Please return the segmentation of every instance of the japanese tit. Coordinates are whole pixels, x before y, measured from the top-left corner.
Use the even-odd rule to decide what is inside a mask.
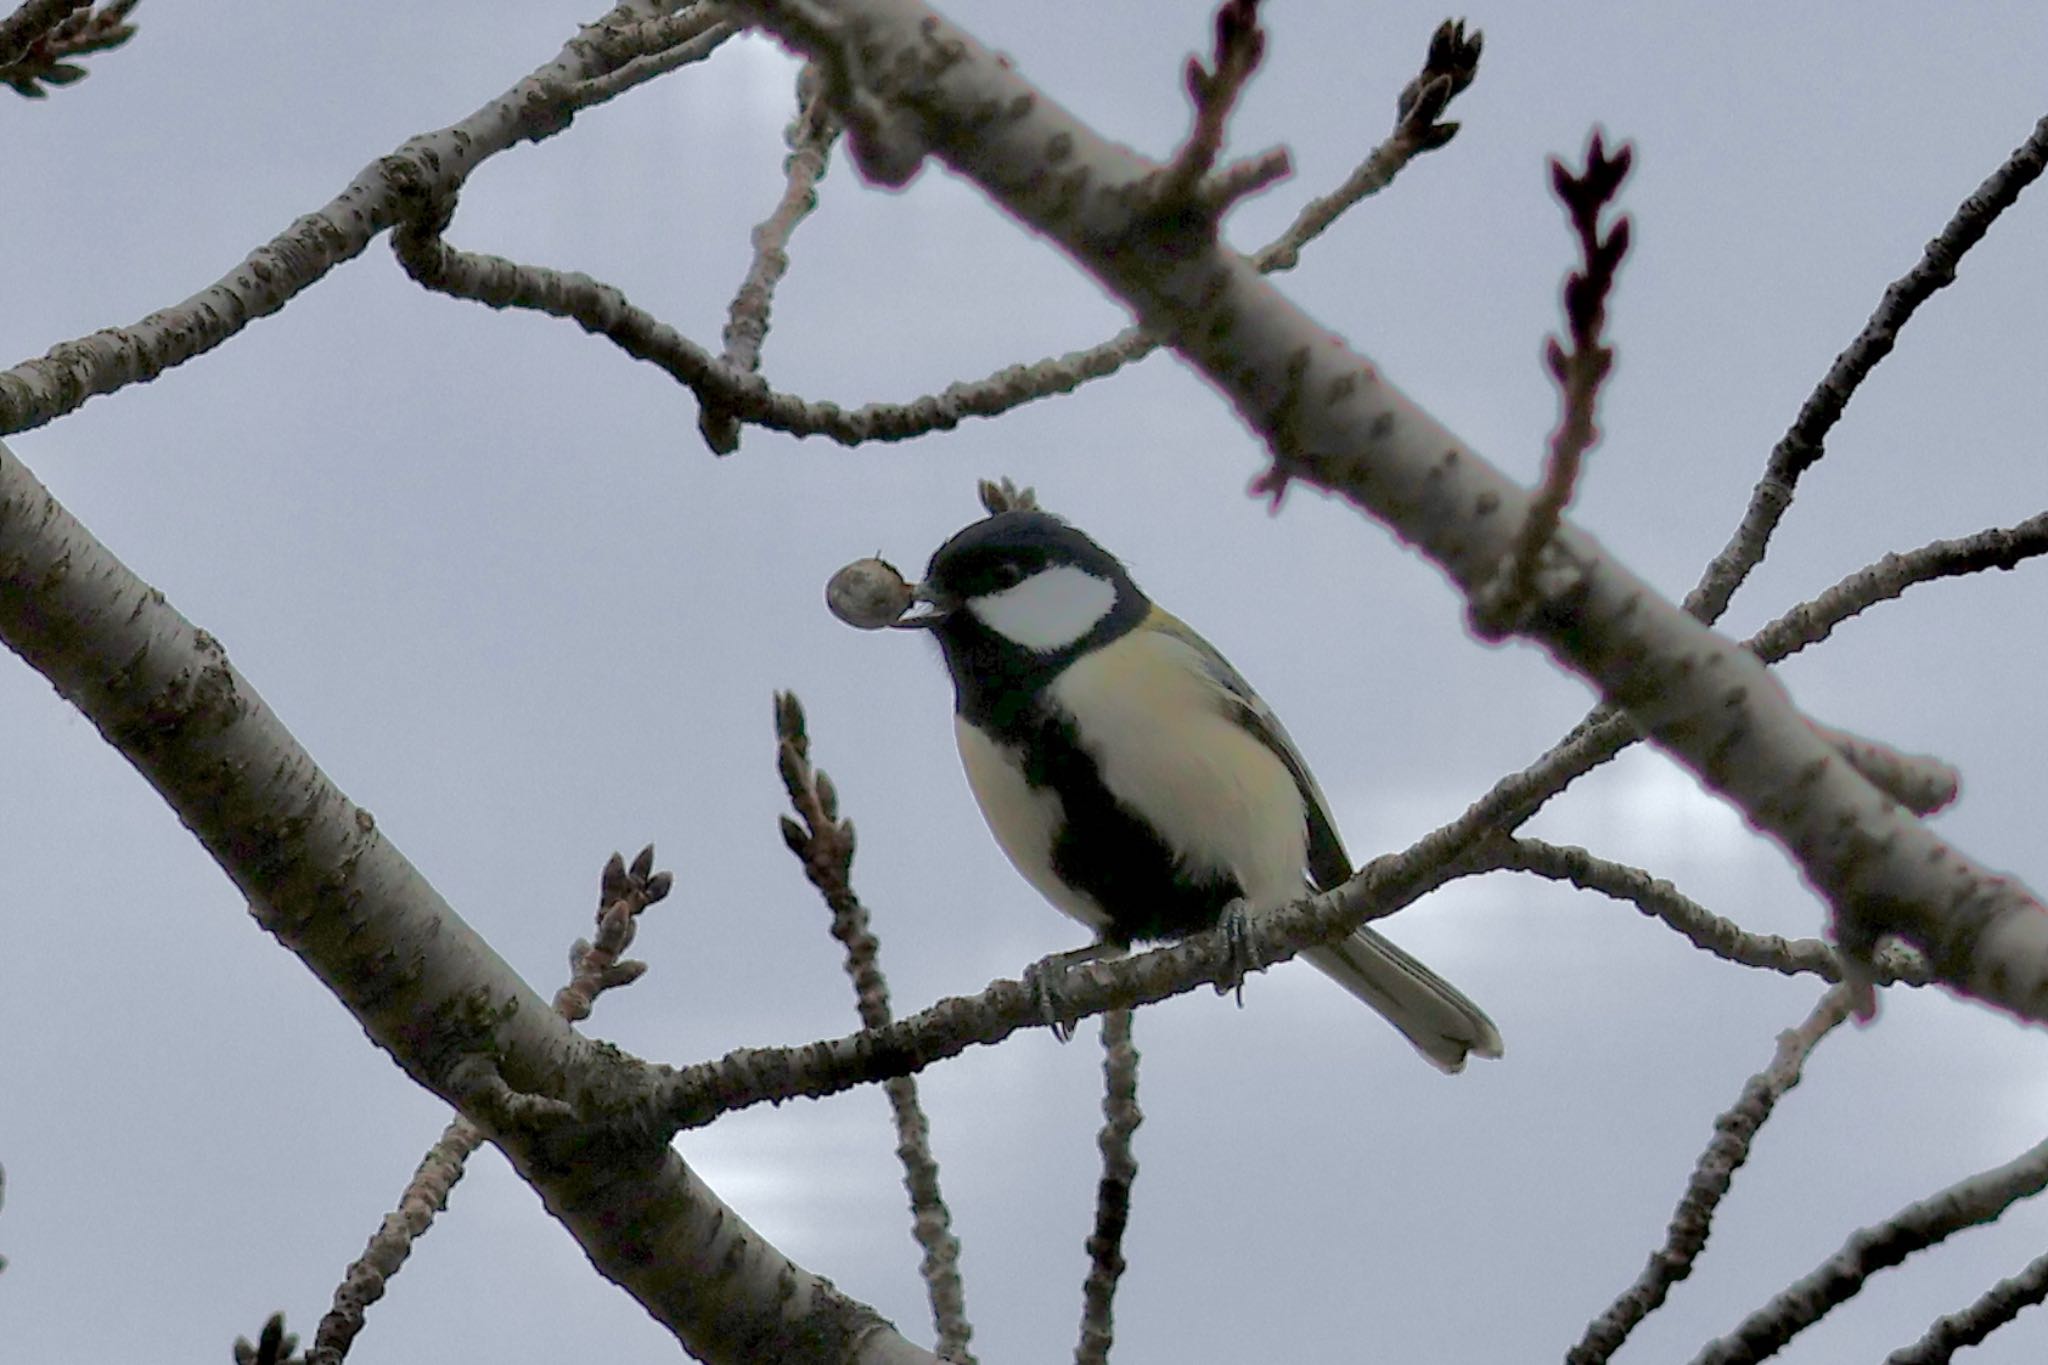
[[[1117,559],[1080,530],[1045,512],[1011,509],[964,527],[934,553],[916,595],[930,610],[896,624],[928,627],[940,645],[956,691],[956,739],[970,785],[996,841],[1026,880],[1056,906],[1113,946],[1178,937],[1214,927],[1234,902],[1255,915],[1348,880],[1352,870],[1321,792],[1278,719],[1223,656],[1180,620],[1150,602]],[[1370,927],[1302,955],[1386,1018],[1436,1067],[1456,1073],[1469,1055],[1500,1057],[1501,1038],[1487,1015],[1453,987]]]

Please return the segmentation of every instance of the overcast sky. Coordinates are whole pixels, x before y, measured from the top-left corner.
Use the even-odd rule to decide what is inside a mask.
[[[851,632],[824,613],[821,586],[838,564],[878,550],[909,570],[976,512],[974,479],[1009,473],[1121,554],[1147,589],[1223,648],[1282,714],[1327,789],[1355,860],[1398,849],[1540,754],[1591,698],[1531,648],[1476,645],[1441,575],[1355,513],[1297,490],[1277,517],[1245,493],[1261,451],[1219,399],[1169,357],[991,423],[858,451],[751,431],[733,458],[705,453],[689,393],[566,323],[423,294],[379,245],[211,355],[9,442],[61,500],[229,653],[327,771],[539,992],[557,986],[607,853],[654,841],[679,890],[642,927],[646,980],[601,1002],[591,1031],[668,1063],[846,1033],[855,1019],[822,908],[778,838],[769,693],[795,688],[862,840],[858,867],[899,1011],[972,990],[1078,938],[995,851],[957,769],[944,673],[926,640]],[[1544,167],[1598,125],[1636,143],[1635,243],[1610,314],[1621,356],[1575,516],[1674,598],[1725,540],[1774,441],[1893,279],[2047,109],[2048,10],[2036,5],[1681,6],[1604,3],[1472,11],[1488,41],[1457,139],[1319,241],[1281,287],[1494,461],[1533,478],[1556,407],[1540,358],[1572,247]],[[1624,906],[1505,875],[1447,890],[1385,926],[1491,1011],[1508,1055],[1445,1079],[1329,982],[1292,966],[1250,983],[1243,1011],[1204,992],[1141,1015],[1143,1125],[1117,1360],[1554,1361],[1643,1266],[1719,1114],[1821,987],[1725,966]],[[0,1358],[216,1360],[278,1308],[305,1333],[447,1116],[272,939],[152,791],[37,674],[0,660],[0,1255]],[[450,124],[551,56],[585,11],[526,0],[402,7],[147,2],[138,38],[46,103],[0,98],[0,366],[181,301],[411,134]],[[1939,992],[1890,992],[1876,1024],[1828,1038],[1738,1178],[1697,1271],[1618,1359],[1683,1361],[1868,1224],[2042,1138],[2048,1037]],[[2048,505],[2048,191],[2037,187],[1992,233],[1857,398],[1728,623],[1743,633],[1886,552],[2018,520]],[[487,165],[464,194],[451,241],[599,277],[714,348],[755,224],[775,203],[794,64],[752,38]],[[900,399],[1102,339],[1126,316],[1062,258],[943,172],[881,194],[836,163],[777,300],[764,368],[780,388],[844,403]],[[1916,589],[1783,670],[1816,717],[1959,763],[1965,795],[1939,827],[1974,857],[2048,888],[2039,821],[2047,568]],[[1099,1055],[1092,1026],[1067,1047],[1034,1032],[922,1076],[983,1361],[1055,1360],[1072,1352],[1094,1183]],[[381,1305],[351,1359],[675,1359],[676,1348],[486,1151]],[[715,1189],[789,1254],[930,1340],[883,1099],[875,1091],[737,1116],[678,1143]],[[1279,0],[1231,146],[1289,148],[1296,173],[1231,219],[1232,241],[1257,247],[1379,139],[1441,9]],[[1665,759],[1637,752],[1557,802],[1534,831],[1649,867],[1751,930],[1816,934],[1824,913],[1779,855]],[[1180,63],[1208,39],[1203,5],[981,2],[947,9],[1103,133],[1163,155],[1186,128]],[[1893,1272],[1783,1355],[1794,1363],[1879,1359],[2042,1252],[2048,1215],[2030,1204]],[[2033,1312],[1968,1359],[2018,1363],[2048,1356],[2048,1315]]]

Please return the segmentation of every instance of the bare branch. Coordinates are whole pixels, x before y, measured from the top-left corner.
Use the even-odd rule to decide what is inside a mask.
[[[1768,663],[1778,661],[1827,638],[1835,627],[1875,604],[1897,598],[1913,585],[1993,569],[2010,571],[2023,562],[2048,552],[2048,512],[2006,528],[1993,528],[1965,537],[1935,541],[1909,552],[1890,554],[1845,578],[1810,601],[1790,609],[1754,635],[1747,645]]]
[[[247,898],[259,923],[299,957],[409,1075],[481,1125],[594,1263],[704,1360],[751,1360],[775,1350],[783,1361],[930,1360],[878,1316],[781,1255],[713,1194],[649,1125],[593,1126],[581,1114],[626,1114],[654,1087],[648,1066],[583,1038],[540,1000],[318,768],[211,636],[190,624],[79,525],[0,443],[0,638],[77,706],[160,794]]]
[[[979,379],[954,383],[940,392],[901,403],[871,403],[850,411],[762,388],[746,420],[798,436],[822,436],[844,444],[905,440],[952,429],[971,417],[990,418],[1035,401],[1072,392],[1154,352],[1159,342],[1141,327],[1132,327],[1093,347],[1002,369]],[[1330,195],[1308,203],[1287,230],[1252,258],[1260,271],[1283,271],[1297,265],[1302,248],[1359,202],[1385,188],[1414,158],[1447,143],[1460,125],[1436,121],[1445,108],[1475,77],[1482,35],[1446,21],[1433,37],[1425,67],[1409,88],[1417,97],[1404,103],[1393,133]],[[1197,191],[1204,211],[1212,214],[1285,172],[1284,153],[1269,153],[1225,169]],[[660,364],[699,393],[700,401],[728,402],[728,394],[690,379],[695,361],[642,356],[627,346],[629,353]],[[670,344],[687,345],[648,316],[642,325],[650,334],[660,328]]]
[[[1449,143],[1460,125],[1439,120],[1447,105],[1475,79],[1483,39],[1476,29],[1468,35],[1462,22],[1445,21],[1433,35],[1422,71],[1403,92],[1394,130],[1331,194],[1310,201],[1282,234],[1251,257],[1260,272],[1286,271],[1298,264],[1302,249],[1359,202],[1387,187],[1415,158]],[[846,416],[856,440],[898,440],[952,428],[969,417],[994,417],[1027,403],[1072,392],[1150,355],[1160,343],[1142,327],[1130,327],[1094,347],[1003,369],[977,380],[956,382],[939,393],[902,404],[870,404]],[[1242,174],[1253,183],[1219,187],[1228,200],[1259,186],[1264,178],[1285,167],[1268,156],[1245,164],[1245,170],[1227,169],[1218,180]],[[821,425],[813,431],[797,432],[845,439]]]
[[[823,436],[849,446],[872,440],[901,440],[953,427],[967,412],[949,405],[946,394],[907,406],[872,404],[849,413],[831,402],[813,402],[775,390],[760,376],[730,367],[673,328],[631,303],[620,289],[582,275],[459,250],[440,236],[450,210],[422,208],[415,220],[398,225],[392,236],[393,249],[408,274],[425,288],[496,308],[524,308],[567,319],[612,342],[628,355],[655,365],[691,389],[703,406],[729,414],[736,420],[799,436]]]
[[[1996,528],[1958,539],[1937,541],[1905,554],[1891,554],[1845,578],[1818,597],[1794,607],[1757,632],[1744,644],[1766,663],[1774,663],[1828,637],[1834,627],[1878,603],[1896,598],[1914,585],[1992,568],[2007,570],[2048,551],[2048,513],[2007,528]],[[1437,833],[1460,844],[1486,830],[1513,830],[1527,820],[1553,796],[1642,737],[1629,719],[1601,706],[1527,769],[1502,779],[1454,822]]]
[[[1272,466],[1255,487],[1277,501],[1295,479],[1343,496],[1429,557],[1468,595],[1487,579],[1530,509],[1527,495],[1327,328],[1273,288],[1247,263],[1196,229],[1168,236],[1157,220],[1134,214],[1129,195],[1157,169],[1059,108],[966,33],[914,0],[840,0],[824,29],[779,0],[734,0],[742,11],[835,72],[829,87],[860,91],[867,132],[848,115],[851,151],[865,175],[899,185],[930,155],[972,178],[1013,216],[1060,246],[1195,365],[1269,446]],[[1976,864],[1856,773],[1808,723],[1758,659],[1675,607],[1568,519],[1554,535],[1540,600],[1527,615],[1523,632],[1583,678],[1789,853],[1831,908],[1833,936],[1853,960],[1866,959],[1881,938],[1895,933],[1925,950],[1940,977],[1959,990],[2031,1020],[2048,1020],[2048,909],[2020,885]],[[1043,176],[1043,149],[1065,148],[1074,172]]]
[[[1521,837],[1491,841],[1480,855],[1489,865],[1560,881],[1634,905],[1645,915],[1662,921],[1700,949],[1739,965],[1769,970],[1786,975],[1813,974],[1834,984],[1845,980],[1844,967],[1835,949],[1819,939],[1795,939],[1750,933],[1680,893],[1675,886],[1645,870],[1597,857],[1581,847],[1555,845],[1536,839]],[[1926,985],[1933,979],[1923,958],[1909,950],[1894,946],[1881,949],[1872,963],[1878,984]]]
[[[1884,1223],[1855,1231],[1838,1252],[1749,1317],[1729,1335],[1711,1343],[1695,1357],[1694,1365],[1751,1365],[1776,1353],[1792,1338],[1860,1291],[1870,1277],[1962,1230],[1997,1220],[2012,1204],[2048,1188],[2048,1142],[2043,1142],[2005,1165],[1968,1178],[1928,1198],[1905,1207]]]
[[[1126,1266],[1121,1249],[1129,1214],[1131,1191],[1138,1169],[1132,1150],[1131,1137],[1144,1118],[1136,1100],[1139,1054],[1132,1041],[1133,1012],[1127,1008],[1106,1012],[1102,1019],[1105,1093],[1102,1106],[1105,1122],[1097,1137],[1104,1168],[1098,1184],[1094,1229],[1086,1243],[1091,1265],[1085,1280],[1080,1343],[1076,1352],[1077,1365],[1106,1365],[1113,1342],[1113,1301],[1117,1284]]]
[[[1575,488],[1582,459],[1599,438],[1596,420],[1599,391],[1613,365],[1614,352],[1603,340],[1607,300],[1630,241],[1630,220],[1623,215],[1602,235],[1601,218],[1629,172],[1634,149],[1625,143],[1610,158],[1598,129],[1590,137],[1584,174],[1575,175],[1556,157],[1550,162],[1555,192],[1566,208],[1580,247],[1581,266],[1569,274],[1563,293],[1570,349],[1552,337],[1547,344],[1547,364],[1560,391],[1561,417],[1552,435],[1545,474],[1510,549],[1491,580],[1474,593],[1469,616],[1480,638],[1500,639],[1513,630],[1534,597],[1539,559],[1552,537]]]
[[[400,1271],[416,1243],[446,1208],[453,1188],[464,1176],[467,1160],[488,1139],[483,1129],[466,1117],[456,1117],[422,1159],[392,1213],[387,1215],[357,1260],[347,1268],[305,1358],[307,1365],[339,1365],[364,1327],[366,1309],[384,1296],[389,1279]],[[554,1011],[567,1022],[587,1019],[597,994],[635,982],[646,970],[644,962],[621,960],[635,933],[638,914],[666,897],[673,884],[672,873],[653,871],[654,849],[649,844],[629,867],[615,852],[601,870],[596,944],[577,938],[570,952],[570,980],[554,996]]]
[[[1958,1350],[1980,1344],[1999,1328],[2012,1321],[2024,1309],[2048,1300],[2048,1254],[2031,1261],[2018,1276],[2001,1280],[1961,1312],[1938,1319],[1918,1343],[1888,1355],[1885,1365],[1946,1365]]]
[[[110,329],[66,343],[0,374],[0,435],[34,429],[96,397],[151,378],[216,346],[363,251],[376,235],[435,203],[444,228],[454,195],[482,161],[522,141],[541,141],[567,127],[569,115],[708,54],[734,32],[715,6],[699,3],[678,14],[648,20],[627,4],[571,41],[557,59],[458,124],[414,138],[364,171],[341,195],[252,253],[241,267],[203,291],[126,329]],[[701,403],[748,422],[799,436],[822,436],[845,445],[916,438],[1078,388],[1150,353],[1158,343],[1136,328],[1094,348],[1003,370],[905,403],[872,403],[853,410],[777,392],[756,376],[732,371],[679,333],[629,303],[620,291],[582,276],[459,254],[416,272],[437,288],[496,307],[524,306],[574,320],[691,387]],[[1414,156],[1442,144],[1457,125],[1428,123],[1443,106],[1432,94],[1405,110],[1396,131],[1338,193],[1310,207],[1262,259],[1262,269],[1289,269],[1304,244],[1360,198],[1381,188]],[[1444,102],[1470,82],[1480,42],[1460,27],[1438,31],[1424,75]],[[1220,204],[1270,182],[1285,164],[1269,155],[1228,169],[1203,188],[1203,203]]]
[[[1398,101],[1396,125],[1389,137],[1377,146],[1334,193],[1307,203],[1287,230],[1251,259],[1261,272],[1285,271],[1297,264],[1303,247],[1330,227],[1347,210],[1388,186],[1414,158],[1448,144],[1461,125],[1439,119],[1452,100],[1475,80],[1484,37],[1477,29],[1467,35],[1463,21],[1445,20],[1433,34],[1422,70],[1404,89]]]
[[[620,32],[621,41],[636,51],[614,68],[576,82],[570,89],[569,96],[576,109],[594,107],[658,77],[703,60],[739,31],[737,26],[723,21],[706,24],[707,8],[691,5],[681,13],[648,20]]]
[[[359,255],[377,235],[418,210],[421,202],[448,203],[479,164],[521,142],[543,140],[565,129],[576,109],[618,93],[612,86],[582,83],[624,70],[649,42],[673,43],[680,29],[626,19],[586,27],[551,61],[462,121],[436,132],[417,136],[363,170],[340,195],[251,253],[236,269],[197,294],[126,328],[110,329],[57,345],[44,356],[0,373],[0,436],[33,429],[75,410],[89,399],[150,379],[220,344],[253,322],[276,311],[339,265]],[[714,5],[698,4],[675,22],[708,30],[722,20]]]
[[[429,1230],[435,1217],[446,1209],[452,1189],[465,1173],[467,1160],[487,1139],[480,1128],[460,1116],[447,1125],[440,1137],[423,1157],[401,1195],[395,1212],[387,1214],[359,1257],[346,1269],[327,1313],[322,1317],[306,1359],[308,1365],[338,1365],[364,1327],[366,1310],[385,1295],[389,1279],[400,1271],[416,1242]]]
[[[870,926],[870,916],[849,881],[856,842],[852,822],[839,817],[836,790],[827,775],[811,763],[804,710],[794,693],[781,692],[774,697],[778,771],[802,823],[782,816],[783,838],[831,910],[831,934],[845,949],[845,969],[855,985],[857,1012],[865,1030],[884,1028],[892,1019],[886,981],[879,966],[879,941]],[[936,1352],[947,1360],[973,1365],[968,1343],[973,1333],[964,1311],[964,1289],[959,1270],[959,1246],[940,1187],[938,1165],[930,1150],[928,1117],[922,1109],[914,1078],[898,1075],[882,1082],[897,1128],[897,1150],[910,1200],[914,1236],[923,1252],[921,1265],[938,1337]]]
[[[1021,980],[997,980],[977,996],[949,998],[880,1029],[797,1047],[744,1048],[703,1064],[660,1070],[650,1093],[610,1110],[592,1110],[592,1117],[658,1123],[670,1132],[700,1127],[724,1113],[766,1102],[835,1094],[876,1079],[910,1074],[975,1046],[995,1044],[1012,1033],[1044,1027],[1043,999]],[[1345,886],[1262,915],[1256,941],[1248,947],[1221,930],[1205,932],[1148,951],[1070,967],[1061,982],[1061,1015],[1074,1021],[1118,1008],[1149,1004],[1205,986],[1234,983],[1244,971],[1290,960],[1303,948],[1343,936],[1361,924],[1392,914],[1449,881],[1484,870],[1483,862],[1460,859],[1468,846],[1440,830],[1402,852],[1374,859]]]
[[[1669,1225],[1665,1245],[1653,1253],[1635,1284],[1589,1326],[1582,1340],[1566,1354],[1567,1365],[1604,1365],[1643,1319],[1662,1305],[1674,1284],[1688,1277],[1707,1241],[1718,1205],[1729,1189],[1735,1172],[1746,1162],[1756,1134],[1771,1115],[1778,1101],[1800,1082],[1804,1063],[1821,1040],[1850,1016],[1849,994],[1839,987],[1826,992],[1802,1024],[1780,1035],[1773,1059],[1765,1071],[1751,1077],[1734,1106],[1715,1119],[1715,1135],[1702,1154]]]
[[[785,189],[773,213],[753,230],[753,261],[729,308],[721,361],[731,369],[751,373],[758,371],[760,350],[769,327],[773,292],[790,265],[787,245],[796,228],[817,207],[817,186],[826,173],[830,151],[840,132],[840,122],[821,98],[816,68],[805,66],[798,79],[798,110],[784,135],[791,152],[784,162]],[[725,455],[739,448],[740,422],[729,410],[707,403],[700,408],[699,428],[712,452]]]
[[[1210,174],[1221,147],[1229,117],[1245,85],[1264,55],[1265,34],[1258,22],[1258,0],[1224,0],[1215,13],[1213,63],[1206,67],[1198,57],[1189,56],[1184,71],[1185,86],[1194,107],[1194,121],[1188,136],[1172,160],[1155,178],[1154,190],[1161,205],[1172,211],[1187,203],[1196,185]]]
[[[2026,141],[1963,202],[1914,267],[1892,284],[1860,334],[1836,360],[1772,452],[1736,532],[1704,572],[1683,606],[1698,619],[1712,624],[1722,615],[1737,588],[1764,557],[1770,537],[1793,499],[1800,476],[1825,454],[1825,439],[1862,382],[1895,345],[1897,334],[1926,300],[1954,280],[1958,263],[1985,235],[1991,225],[2048,166],[2048,117],[2042,118]]]

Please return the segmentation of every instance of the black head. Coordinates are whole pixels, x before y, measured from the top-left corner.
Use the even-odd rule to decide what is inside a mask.
[[[1073,659],[1137,627],[1151,605],[1117,559],[1087,535],[1048,513],[1031,510],[1002,512],[963,528],[934,553],[917,593],[933,610],[927,622],[944,650],[962,714],[985,723],[1010,716]]]

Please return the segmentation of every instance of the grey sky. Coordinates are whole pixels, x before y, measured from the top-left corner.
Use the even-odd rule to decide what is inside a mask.
[[[9,443],[65,503],[230,654],[328,771],[537,990],[553,991],[608,852],[654,840],[679,889],[642,927],[646,980],[602,1000],[591,1030],[664,1062],[849,1032],[855,1020],[822,910],[777,836],[769,692],[794,687],[862,840],[857,868],[900,1011],[971,990],[1077,938],[1001,861],[957,772],[943,671],[924,641],[847,631],[821,608],[831,570],[877,549],[909,570],[975,512],[974,478],[1007,472],[1122,555],[1148,590],[1224,649],[1288,721],[1362,861],[1443,822],[1565,730],[1589,696],[1532,649],[1478,647],[1440,575],[1350,511],[1297,492],[1277,518],[1243,494],[1260,452],[1219,400],[1169,358],[950,435],[853,451],[750,431],[736,457],[706,455],[689,394],[566,323],[428,297],[378,247],[212,354]],[[1893,277],[2044,112],[2048,10],[1897,3],[1850,6],[1522,5],[1468,15],[1488,39],[1459,137],[1319,241],[1282,287],[1496,462],[1532,477],[1556,411],[1539,358],[1572,247],[1544,167],[1598,124],[1638,145],[1626,202],[1637,236],[1611,315],[1621,359],[1575,516],[1674,597],[1725,539],[1772,444]],[[1385,926],[1490,1010],[1508,1055],[1447,1081],[1314,972],[1288,967],[1251,983],[1243,1012],[1205,994],[1141,1014],[1141,1168],[1117,1320],[1122,1363],[1371,1357],[1453,1363],[1556,1359],[1643,1264],[1718,1114],[1819,990],[1719,964],[1626,907],[1500,876],[1431,898]],[[36,674],[0,661],[0,1164],[0,1357],[217,1359],[279,1307],[305,1332],[445,1119],[292,957],[250,925],[232,888],[149,789]],[[548,57],[586,12],[530,2],[407,8],[150,3],[137,38],[45,104],[1,100],[0,366],[184,299],[411,133],[450,124]],[[1892,992],[1875,1026],[1830,1037],[1739,1177],[1699,1269],[1618,1359],[1684,1360],[1866,1224],[2041,1139],[2043,1037],[1937,992]],[[2038,188],[2001,222],[1857,398],[1728,624],[1744,632],[1884,553],[2030,516],[2047,502],[2048,192]],[[594,274],[708,344],[776,194],[793,64],[750,39],[486,167],[449,232],[459,246]],[[764,367],[780,388],[846,403],[898,399],[1102,339],[1124,320],[1091,282],[943,173],[883,195],[836,162],[777,301]],[[2046,887],[2037,813],[2047,572],[2021,571],[1914,590],[1783,669],[1797,700],[1822,719],[1960,764],[1965,796],[1940,824],[1970,854]],[[1071,1351],[1094,1182],[1099,1056],[1092,1028],[1067,1048],[1033,1034],[923,1076],[982,1360],[1056,1359]],[[565,1347],[654,1362],[677,1350],[486,1152],[382,1304],[351,1359],[538,1358]],[[679,1144],[722,1195],[800,1262],[930,1338],[881,1095],[737,1115]],[[1232,147],[1288,146],[1297,174],[1231,219],[1232,240],[1257,246],[1377,141],[1442,9],[1279,0]],[[1780,856],[1663,759],[1633,753],[1555,804],[1534,831],[1649,867],[1748,929],[1806,936],[1823,917]],[[1206,7],[1042,2],[947,9],[1100,130],[1158,155],[1185,130],[1180,63],[1208,41]],[[2030,1205],[1892,1273],[1781,1356],[1792,1363],[1879,1359],[2041,1252],[2048,1213]],[[2038,1313],[1969,1357],[1996,1365],[2048,1352]]]

